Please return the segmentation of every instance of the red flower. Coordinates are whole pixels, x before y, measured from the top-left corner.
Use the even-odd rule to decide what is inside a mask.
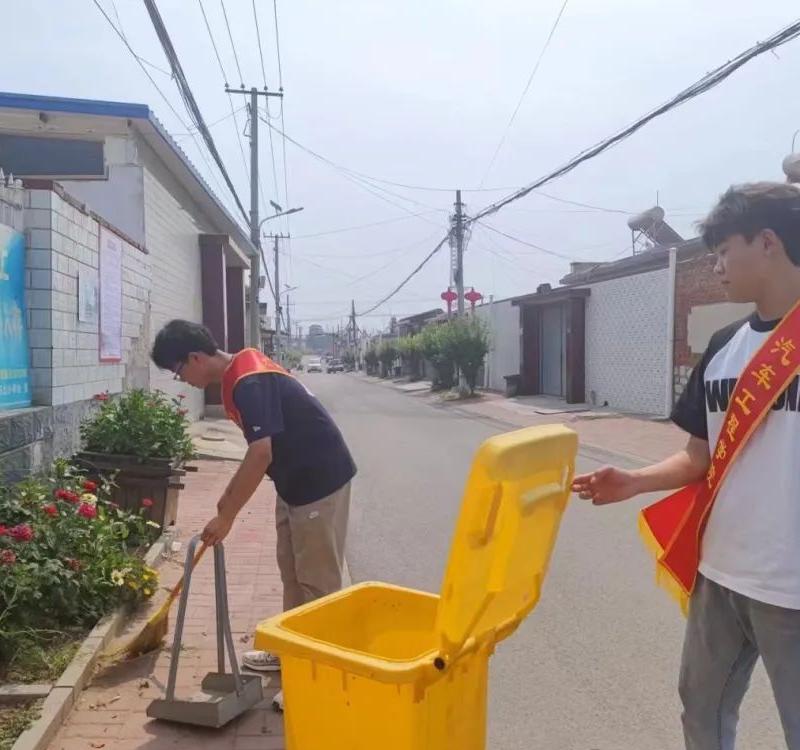
[[[98,486],[95,482],[89,480],[85,480],[83,484],[83,489],[90,493],[96,491]]]
[[[178,414],[181,416],[186,416],[188,413],[188,409],[183,408],[178,410]]]
[[[54,495],[56,499],[65,501],[74,504],[76,504],[80,499],[78,494],[74,492],[67,490],[63,489],[59,489],[55,491]]]
[[[144,498],[142,501],[142,507],[146,508],[150,508],[153,506],[154,502],[152,499],[148,498]]]
[[[85,518],[90,519],[94,519],[97,515],[97,511],[95,506],[88,503],[81,503],[78,509],[78,514]]]
[[[8,535],[9,531],[7,527],[1,524],[0,525],[0,537]]]
[[[4,550],[0,551],[0,564],[5,565],[10,565],[15,563],[17,558],[15,552],[9,549]]]
[[[65,558],[64,562],[68,567],[77,572],[80,571],[82,566],[80,561],[76,559],[72,558]]]
[[[57,506],[53,503],[42,506],[42,509],[46,514],[52,517],[54,516],[58,516],[58,511]]]
[[[28,542],[32,540],[34,536],[33,529],[27,524],[20,524],[9,529],[9,535],[17,541],[24,542]]]
[[[186,398],[185,394],[179,394],[177,397],[178,399],[182,401],[183,400]]]
[[[107,391],[103,393],[94,394],[93,399],[97,401],[104,402],[109,400],[109,395]]]

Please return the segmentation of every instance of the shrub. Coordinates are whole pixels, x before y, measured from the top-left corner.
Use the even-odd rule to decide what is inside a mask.
[[[378,353],[378,357],[382,366],[382,377],[390,377],[392,373],[392,367],[398,356],[398,350],[392,341],[385,341],[380,346]]]
[[[123,511],[108,500],[111,485],[107,481],[97,484],[88,480],[66,461],[57,461],[50,473],[0,489],[0,663],[10,663],[18,649],[66,629],[92,626],[101,617],[123,602],[137,603],[153,595],[158,585],[157,573],[146,567],[139,553],[158,533],[158,525],[149,520],[147,506],[134,513]]]
[[[471,393],[475,391],[477,376],[488,351],[488,333],[485,324],[472,316],[454,319],[441,327],[441,344],[444,355],[447,359],[452,361],[463,374]]]
[[[97,413],[82,423],[80,430],[86,451],[102,453],[135,456],[140,459],[159,458],[171,459],[180,462],[190,459],[194,455],[192,442],[188,432],[187,410],[181,405],[182,397],[173,398],[160,391],[150,392],[139,389],[127,392],[118,398],[111,398],[104,394],[94,397],[102,403]]]
[[[428,325],[418,335],[420,351],[423,357],[429,361],[434,369],[433,390],[449,389],[454,385],[455,381],[454,373],[455,367],[450,351],[444,348],[444,335],[443,330],[447,324],[442,325]]]

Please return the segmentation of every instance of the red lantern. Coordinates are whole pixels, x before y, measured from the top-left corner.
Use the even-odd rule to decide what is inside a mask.
[[[452,311],[452,304],[458,297],[457,293],[449,288],[441,294],[441,299],[447,303],[448,311],[448,317]]]
[[[474,287],[464,295],[465,299],[470,302],[472,310],[474,308],[476,303],[483,299],[483,295],[476,291],[475,292]]]

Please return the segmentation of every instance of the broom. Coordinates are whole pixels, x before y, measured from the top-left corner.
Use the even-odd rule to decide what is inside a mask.
[[[159,648],[166,637],[168,630],[168,617],[171,606],[180,593],[184,582],[184,576],[182,576],[159,609],[149,619],[140,633],[126,646],[117,653],[125,654],[126,658],[131,659],[146,654]],[[193,570],[208,547],[204,542],[194,556],[191,569]]]

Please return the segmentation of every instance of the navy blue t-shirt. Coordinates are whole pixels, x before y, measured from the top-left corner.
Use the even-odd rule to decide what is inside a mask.
[[[340,489],[355,476],[356,467],[340,431],[321,403],[295,378],[273,373],[259,373],[243,377],[234,388],[233,399],[240,414],[245,437],[249,443],[268,437],[272,438],[272,462],[267,471],[282,499],[290,505],[302,505],[317,501]]]

